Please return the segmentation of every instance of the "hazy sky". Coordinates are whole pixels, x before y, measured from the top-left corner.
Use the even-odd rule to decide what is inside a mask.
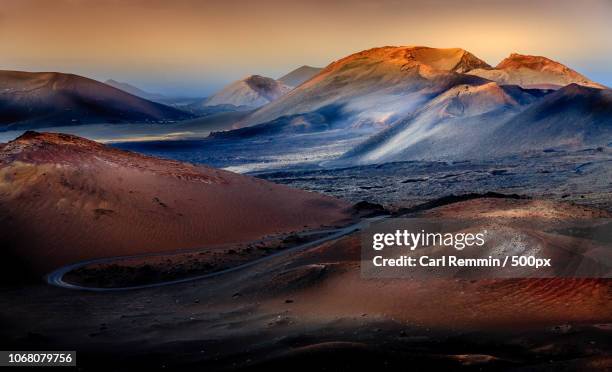
[[[495,64],[512,52],[542,55],[559,61],[597,81],[612,87],[612,0],[516,0],[498,1],[490,0],[368,1],[306,0],[302,1],[166,0],[0,0],[0,69],[71,72],[102,80],[110,78],[131,83],[147,90],[176,95],[207,95],[229,82],[253,73],[276,77],[304,64],[322,66],[351,53],[376,46],[393,45],[422,45],[438,47],[463,47],[491,64]]]

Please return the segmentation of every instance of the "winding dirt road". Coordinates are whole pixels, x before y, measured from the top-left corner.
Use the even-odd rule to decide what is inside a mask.
[[[320,232],[333,231],[330,235],[257,259],[243,264],[207,274],[167,281],[134,286],[110,288],[94,287],[83,286],[66,282],[63,278],[68,273],[74,270],[93,264],[100,264],[111,263],[118,260],[153,257],[166,255],[170,252],[127,256],[109,257],[82,261],[61,267],[55,270],[46,276],[46,282],[51,285],[67,289],[92,291],[99,292],[111,292],[142,289],[165,286],[205,279],[215,277],[248,268],[277,257],[283,255],[300,251],[315,247],[329,241],[335,240],[360,230],[372,223],[390,217],[385,215],[364,219],[354,224],[335,230],[326,230]],[[311,235],[313,232],[309,232],[305,235]]]

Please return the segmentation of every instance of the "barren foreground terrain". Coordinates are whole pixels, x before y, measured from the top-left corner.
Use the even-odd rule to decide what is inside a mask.
[[[93,370],[143,368],[181,370],[189,366],[214,369],[293,368],[297,365],[321,369],[345,368],[384,365],[390,369],[460,367],[479,370],[501,368],[535,370],[569,369],[600,370],[612,367],[610,336],[612,331],[612,287],[609,279],[406,280],[402,279],[363,279],[360,274],[359,232],[307,250],[277,256],[258,265],[221,276],[194,282],[144,290],[107,293],[72,291],[39,285],[17,290],[4,290],[0,300],[3,345],[80,350],[80,366]],[[463,201],[420,212],[421,217],[478,214],[493,222],[504,216],[519,221],[526,217],[553,224],[569,217],[579,219],[608,216],[607,212],[581,206],[528,200],[495,198]]]

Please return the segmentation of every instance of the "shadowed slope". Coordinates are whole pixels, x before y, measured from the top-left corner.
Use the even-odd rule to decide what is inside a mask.
[[[148,101],[97,81],[76,75],[51,72],[36,73],[13,71],[0,71],[0,127],[14,129],[58,126],[91,123],[146,122],[174,121],[190,118],[192,115],[164,105]]]
[[[509,152],[532,149],[543,149],[550,147],[569,146],[579,148],[586,146],[606,146],[612,139],[612,91],[586,87],[575,84],[571,84],[543,98],[506,122],[493,134],[490,141],[505,139],[495,144],[491,144],[491,149]]]
[[[351,163],[364,164],[413,159],[443,158],[465,152],[465,148],[472,148],[476,143],[489,135],[501,119],[516,112],[522,104],[533,102],[536,98],[523,90],[510,89],[510,93],[495,83],[490,83],[476,86],[468,85],[458,85],[441,94],[429,102],[414,114],[407,117],[386,130],[374,136],[346,154],[344,158]]]
[[[612,137],[612,96],[610,91],[572,84],[553,93],[540,97],[541,92],[509,86],[499,87],[495,82],[479,86],[457,86],[435,98],[414,115],[369,139],[345,155],[338,163],[364,164],[421,159],[429,160],[444,159],[469,159],[486,158],[529,150],[542,150],[548,148],[571,146],[578,149],[588,146],[606,146]]]

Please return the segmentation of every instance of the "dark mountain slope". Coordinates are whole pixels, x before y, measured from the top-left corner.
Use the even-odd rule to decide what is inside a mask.
[[[151,102],[94,80],[76,75],[51,72],[36,73],[13,71],[0,71],[0,129],[15,129],[98,123],[141,122],[157,122],[183,120],[192,117],[192,115],[158,103]]]

